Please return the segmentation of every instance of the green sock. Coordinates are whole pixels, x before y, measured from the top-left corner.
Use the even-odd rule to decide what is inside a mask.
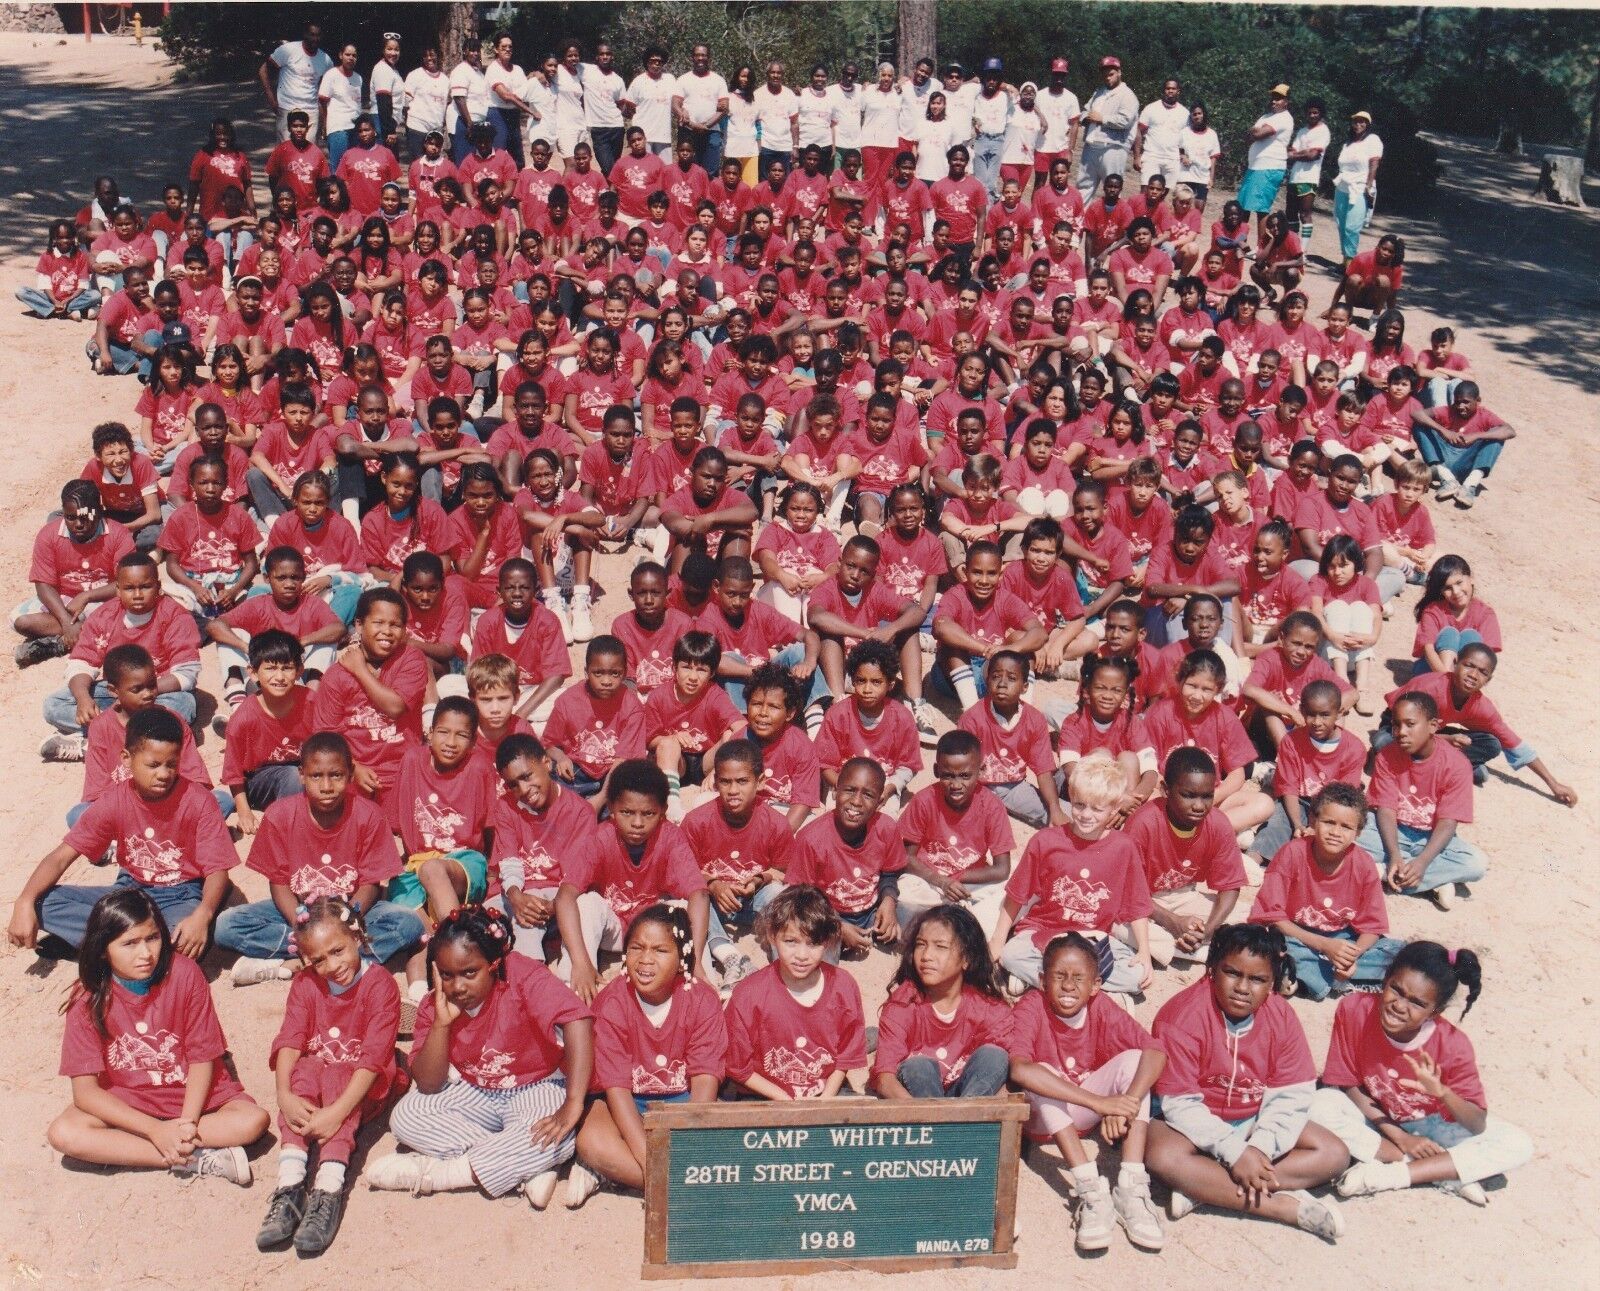
[[[669,789],[670,796],[675,799],[680,796],[681,782],[679,773],[675,771],[665,773]]]

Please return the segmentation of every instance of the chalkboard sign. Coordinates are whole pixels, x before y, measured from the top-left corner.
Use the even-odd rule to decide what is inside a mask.
[[[662,1106],[644,1116],[647,1142],[644,1278],[757,1276],[860,1267],[880,1272],[963,1266],[1014,1267],[1013,1230],[1024,1099],[1013,1096],[964,1100],[756,1102]]]

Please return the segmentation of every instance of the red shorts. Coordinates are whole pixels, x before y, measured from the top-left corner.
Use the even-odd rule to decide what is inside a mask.
[[[1052,164],[1059,157],[1070,159],[1070,154],[1063,150],[1058,152],[1050,152],[1036,151],[1034,161],[1034,171],[1038,174],[1047,175]]]

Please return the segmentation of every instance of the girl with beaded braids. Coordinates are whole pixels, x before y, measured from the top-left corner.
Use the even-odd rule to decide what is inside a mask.
[[[300,1254],[319,1254],[331,1244],[342,1217],[346,1171],[360,1124],[380,1113],[396,1074],[395,1051],[401,1002],[393,976],[373,961],[361,912],[342,897],[334,895],[311,900],[297,916],[293,935],[304,970],[297,974],[288,994],[284,1019],[272,1044],[270,1064],[275,1074],[281,1142],[277,1185],[257,1237],[258,1249],[270,1250],[291,1242]],[[314,1143],[319,1162],[308,1190],[309,1154]]]
[[[521,1188],[534,1208],[543,1210],[555,1192],[557,1166],[571,1158],[593,1067],[593,1018],[583,1003],[540,962],[513,953],[513,928],[504,913],[478,905],[462,905],[439,922],[427,948],[431,994],[418,1006],[411,1060],[413,1087],[392,1109],[391,1128],[408,1153],[387,1156],[367,1168],[370,1187],[421,1194],[480,1188],[493,1198]]]

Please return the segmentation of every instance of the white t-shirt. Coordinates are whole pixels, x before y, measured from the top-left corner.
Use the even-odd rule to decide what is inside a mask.
[[[784,86],[775,94],[765,82],[754,91],[754,100],[760,131],[760,147],[769,151],[786,152],[791,150],[792,140],[790,122],[799,112],[799,98],[793,91]]]
[[[718,115],[717,101],[728,97],[729,89],[726,80],[719,73],[709,72],[703,77],[689,71],[676,77],[677,93],[683,97],[685,114],[691,122],[708,125],[713,123]]]
[[[632,81],[624,95],[636,107],[632,123],[645,131],[647,141],[652,144],[670,143],[672,139],[672,100],[679,92],[677,79],[673,75],[665,73],[654,79],[646,73],[639,73]]]
[[[1072,91],[1066,89],[1059,96],[1047,89],[1037,95],[1036,108],[1044,122],[1045,128],[1044,136],[1039,145],[1039,151],[1050,153],[1060,153],[1068,147],[1071,136],[1072,122],[1082,115],[1080,101]]]
[[[1025,110],[1018,107],[1013,113],[1006,130],[1001,161],[1002,165],[1018,165],[1032,167],[1039,140],[1043,135],[1044,123],[1037,109]]]
[[[591,128],[609,129],[622,127],[624,123],[618,101],[625,96],[626,86],[621,76],[614,72],[603,72],[595,65],[585,63],[581,65],[583,85],[583,95],[586,124]]]
[[[1303,127],[1295,132],[1292,145],[1295,150],[1310,148],[1321,148],[1324,153],[1313,160],[1294,160],[1289,165],[1288,182],[1314,185],[1320,182],[1323,158],[1331,142],[1331,133],[1325,122],[1312,127]]]
[[[905,100],[915,98],[910,93],[902,94],[900,87],[892,87],[887,91],[881,91],[876,84],[860,90],[861,125],[857,147],[896,148],[904,130],[902,107]],[[921,105],[919,115],[926,110],[926,99],[916,100]]]
[[[556,96],[539,76],[529,76],[526,83],[524,98],[534,114],[529,124],[529,139],[543,139],[551,144],[555,143],[557,109]]]
[[[1158,99],[1146,105],[1139,114],[1138,122],[1144,129],[1143,151],[1145,156],[1152,156],[1167,160],[1176,160],[1181,132],[1187,127],[1190,110],[1179,102],[1169,106]]]
[[[320,87],[325,73],[335,65],[335,59],[320,47],[314,54],[307,54],[301,41],[284,42],[270,55],[270,60],[279,70],[276,82],[276,93],[281,110],[305,110],[312,114],[314,125]]]
[[[897,127],[897,139],[915,140],[920,123],[926,116],[927,96],[934,90],[941,87],[931,78],[919,88],[909,79],[902,80],[898,87],[899,99],[899,113]]]
[[[917,151],[916,177],[931,183],[948,176],[950,166],[945,154],[956,142],[965,142],[967,137],[964,126],[947,118],[935,121],[925,118],[919,123],[916,137]]]
[[[445,133],[453,133],[458,115],[453,101],[458,97],[463,99],[472,122],[476,125],[486,117],[490,101],[487,79],[484,71],[463,60],[450,72],[449,83],[450,102],[447,109]]]
[[[840,84],[836,83],[829,87],[829,93],[834,99],[838,112],[835,128],[835,146],[840,149],[863,147],[862,122],[865,103],[865,87],[858,83],[847,90]],[[898,112],[898,96],[895,100],[896,116]]]
[[[1002,135],[1006,132],[1008,120],[1013,110],[1013,104],[1009,95],[1001,89],[991,98],[984,96],[981,92],[973,96],[971,107],[974,131],[981,134]]]
[[[839,117],[839,105],[831,92],[825,88],[819,93],[809,85],[798,93],[799,144],[801,148],[813,145],[821,147],[826,154],[833,146],[833,128]]]
[[[370,80],[373,95],[388,94],[391,99],[392,110],[397,120],[405,104],[405,82],[395,68],[385,61],[381,60],[373,68]]]
[[[1180,166],[1175,176],[1175,182],[1205,185],[1211,184],[1211,161],[1221,154],[1220,142],[1216,131],[1208,126],[1205,130],[1198,132],[1186,128],[1180,133],[1178,143],[1180,158]]]
[[[1336,187],[1350,193],[1362,191],[1366,186],[1369,164],[1374,158],[1381,159],[1384,151],[1382,140],[1369,129],[1368,133],[1359,140],[1347,140],[1342,146],[1337,161]]]
[[[1257,119],[1252,128],[1267,125],[1272,127],[1273,135],[1252,140],[1247,157],[1247,170],[1279,170],[1287,168],[1287,150],[1294,128],[1294,122],[1291,113],[1286,109],[1279,112],[1265,114]]]
[[[564,64],[558,64],[555,85],[557,130],[569,135],[576,134],[585,125],[585,95],[582,78],[570,72]]]
[[[430,74],[421,66],[409,73],[405,79],[407,126],[409,130],[424,132],[442,130],[448,103],[449,78],[442,72]]]
[[[728,99],[729,109],[724,144],[724,156],[742,159],[755,156],[758,151],[756,128],[758,110],[755,104],[730,91]]]
[[[324,74],[318,92],[319,100],[327,100],[326,128],[329,133],[353,129],[360,115],[364,84],[359,74],[353,73],[347,76],[336,66]]]
[[[954,141],[967,142],[973,137],[973,104],[980,90],[979,84],[974,81],[964,83],[955,91],[944,90],[946,97],[946,119],[954,123],[958,132]]]
[[[522,68],[513,63],[508,69],[495,58],[485,68],[485,81],[489,96],[488,106],[504,110],[518,110],[516,104],[501,95],[501,87],[520,98],[525,98],[527,77]]]

